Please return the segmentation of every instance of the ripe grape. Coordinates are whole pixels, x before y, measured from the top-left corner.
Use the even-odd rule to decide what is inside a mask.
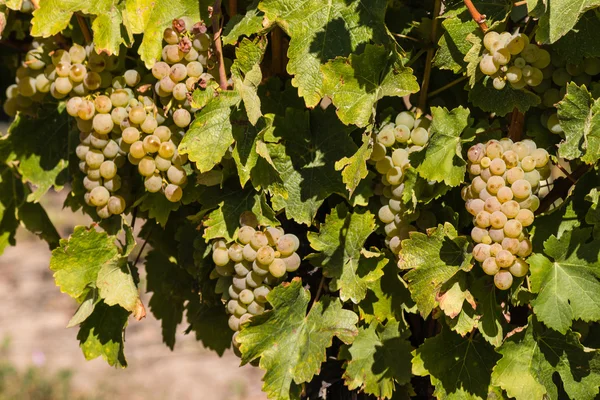
[[[269,266],[269,271],[274,277],[279,278],[284,276],[287,270],[286,264],[282,259],[278,258],[273,260],[271,264]]]
[[[501,290],[505,290],[509,289],[512,285],[513,281],[513,276],[510,272],[505,270],[500,270],[502,271],[497,272],[494,277],[494,283],[497,288]]]
[[[483,271],[488,275],[494,275],[498,273],[500,269],[501,268],[497,265],[495,257],[488,257],[483,261],[482,266]]]
[[[526,261],[517,258],[514,262],[509,268],[508,271],[515,277],[522,277],[526,275],[527,275],[529,269],[529,265]]]
[[[90,201],[94,206],[101,207],[107,204],[110,197],[110,193],[105,187],[101,186],[97,186],[90,191]]]
[[[164,192],[166,198],[171,202],[176,202],[180,201],[183,195],[183,192],[180,186],[173,184],[168,184],[165,189]]]
[[[522,224],[518,220],[512,219],[506,222],[503,229],[506,236],[511,238],[515,238],[519,237],[522,232]]]
[[[494,74],[498,71],[498,65],[491,54],[488,54],[484,55],[479,65],[481,72],[485,74],[490,76]]]
[[[126,207],[126,203],[123,197],[119,196],[114,196],[114,195],[109,198],[109,200],[107,206],[110,213],[116,215],[120,214],[124,212]]]

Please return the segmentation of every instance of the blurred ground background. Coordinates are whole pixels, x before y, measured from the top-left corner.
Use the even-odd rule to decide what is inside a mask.
[[[221,357],[206,349],[191,336],[184,335],[185,325],[180,326],[175,350],[171,352],[162,342],[160,325],[149,310],[146,318],[140,322],[131,319],[127,329],[125,352],[130,366],[124,370],[112,368],[101,359],[86,362],[76,340],[77,328],[65,329],[76,308],[75,302],[56,287],[49,267],[50,252],[46,244],[22,229],[18,232],[16,247],[8,248],[0,258],[0,400],[64,400],[68,399],[187,400],[262,400],[266,398],[260,391],[262,371],[251,366],[239,367],[239,360],[230,350]],[[67,237],[76,225],[87,224],[91,221],[82,215],[61,209],[66,190],[62,193],[52,194],[43,204],[62,236]],[[145,282],[143,267],[140,265],[141,281]],[[145,305],[150,296],[142,296]]]

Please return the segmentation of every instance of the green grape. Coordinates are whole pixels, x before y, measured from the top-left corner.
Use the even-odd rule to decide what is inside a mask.
[[[77,113],[77,117],[80,119],[87,121],[92,120],[95,114],[95,108],[94,103],[88,100],[82,100],[79,106]],[[92,121],[92,125],[93,127],[93,123]]]
[[[183,81],[187,76],[187,69],[185,65],[179,63],[172,66],[171,67],[170,74],[169,76],[173,82],[177,83]]]
[[[180,186],[172,184],[168,184],[164,190],[165,196],[170,202],[176,202],[180,201],[183,195],[183,192]]]
[[[250,241],[250,245],[256,250],[257,250],[264,246],[268,246],[268,239],[264,233],[260,231],[256,231],[252,237]]]
[[[100,166],[104,161],[104,157],[103,152],[97,149],[91,149],[87,152],[86,157],[86,163],[90,168],[94,169],[98,169]]]
[[[88,167],[87,167],[86,171],[87,177],[93,180],[98,181],[102,178],[99,169],[92,169]]]
[[[499,189],[505,186],[505,182],[504,179],[500,176],[492,176],[488,179],[486,188],[489,194],[495,195],[498,193]]]
[[[117,173],[117,169],[116,165],[113,161],[107,160],[102,163],[99,168],[100,174],[104,179],[112,179]]]
[[[73,89],[73,85],[71,82],[69,78],[63,77],[59,77],[53,83],[56,91],[61,94],[66,95]],[[22,94],[24,93],[23,88],[19,84],[19,88]],[[35,83],[33,83],[33,88],[35,88]]]
[[[514,263],[509,267],[508,271],[515,277],[524,277],[528,272],[529,268],[529,264],[523,260],[519,259],[516,259]]]
[[[516,83],[520,81],[522,77],[522,69],[516,66],[513,66],[509,67],[506,73],[506,79],[511,83]]]
[[[518,220],[512,219],[508,220],[504,226],[504,233],[507,237],[512,238],[517,238],[522,232],[522,224]]]
[[[494,196],[490,196],[492,197],[487,198],[484,203],[484,210],[490,213],[492,213],[501,209],[501,204],[498,199]]]
[[[120,125],[127,117],[128,119],[128,113],[126,109],[122,107],[117,107],[112,109],[111,113],[111,117],[113,121],[116,125]]]
[[[143,147],[145,152],[148,153],[152,153],[150,154],[156,153],[160,149],[161,145],[160,139],[156,136],[152,135],[147,135],[143,140]]]
[[[500,34],[494,31],[489,31],[485,34],[483,43],[485,48],[489,51],[493,51],[491,50],[496,47],[497,44],[500,39]]]
[[[496,260],[494,257],[488,257],[483,261],[482,266],[483,271],[488,275],[494,275],[498,273],[499,270],[500,272],[500,267],[497,265]]]
[[[254,300],[254,295],[252,291],[247,289],[243,289],[239,294],[239,300],[244,304],[249,304],[253,302]]]
[[[403,176],[403,172],[401,168],[399,167],[393,167],[387,171],[386,176],[387,182],[392,185],[397,185],[401,183]]]
[[[381,222],[385,224],[390,223],[394,221],[395,213],[390,209],[389,205],[384,205],[386,206],[381,207],[378,212],[378,216]]]
[[[167,176],[170,182],[177,185],[182,185],[186,182],[187,178],[186,172],[183,168],[173,165],[167,170]]]
[[[508,49],[504,48],[500,48],[495,52],[493,54],[493,59],[495,64],[501,66],[505,65],[509,63],[511,59],[511,55]]]
[[[269,294],[271,290],[268,286],[263,285],[256,288],[255,288],[253,292],[255,297],[255,301],[261,303],[266,303],[267,299],[267,295]]]
[[[141,160],[146,154],[142,142],[138,140],[130,145],[130,153],[132,157],[136,158]]]
[[[238,234],[238,241],[244,245],[249,244],[251,240],[255,232],[256,232],[255,229],[249,226],[243,226],[239,229]]]
[[[110,197],[110,193],[105,187],[101,186],[97,186],[91,190],[90,195],[90,201],[94,206],[101,207],[107,204]]]
[[[412,129],[414,127],[415,119],[412,113],[404,111],[398,114],[395,119],[395,124],[398,125],[403,125],[407,127],[408,129]]]
[[[204,71],[202,64],[196,61],[192,61],[186,65],[186,74],[191,77],[200,77]]]
[[[239,291],[232,286],[230,286],[228,290],[228,294],[231,299],[239,299]]]
[[[107,134],[111,132],[114,127],[114,123],[110,114],[96,114],[93,119],[93,128],[97,133],[102,134]]]
[[[161,142],[165,142],[169,140],[171,137],[171,131],[168,127],[164,126],[158,126],[153,133],[153,134],[159,138]]]
[[[269,242],[270,247],[271,246],[276,247],[278,241],[282,236],[284,234],[283,229],[279,228],[280,229],[276,228],[270,227],[268,228],[267,228],[265,232],[264,232]]]
[[[517,253],[519,247],[519,243],[518,239],[512,238],[504,238],[501,243],[503,249],[508,251],[512,254],[516,254],[516,251]]]
[[[170,67],[167,63],[161,61],[157,62],[156,62],[152,68],[152,74],[156,79],[160,81],[162,79],[166,77],[170,74]]]
[[[419,127],[414,129],[411,133],[411,139],[413,143],[414,144],[418,146],[424,146],[428,141],[429,137],[429,133],[426,129],[422,127]]]
[[[490,257],[490,245],[481,243],[479,243],[474,247],[473,252],[473,256],[476,260],[480,262],[484,262],[486,259]]]
[[[394,134],[395,140],[399,143],[407,143],[411,136],[411,128],[405,125],[396,125],[394,129]]]
[[[87,160],[86,159],[86,156],[90,149],[91,148],[87,145],[81,144],[76,147],[76,154],[79,159],[83,161]]]
[[[580,75],[584,73],[584,64],[567,63],[566,68],[567,72],[572,76],[575,77]]]
[[[489,235],[487,230],[478,227],[474,227],[471,231],[471,238],[477,243],[482,243],[487,244],[491,243],[491,239]]]
[[[147,115],[145,110],[143,106],[135,106],[130,109],[129,114],[129,118],[132,123],[137,124],[141,124],[146,119]]]
[[[101,186],[102,182],[101,181],[92,179],[87,176],[83,178],[83,185],[86,190],[90,191],[97,187]]]
[[[394,127],[395,128],[393,124],[389,124],[385,126],[384,126],[381,130],[377,135],[377,141],[387,147],[391,147],[395,142],[396,138],[395,137]]]
[[[374,142],[370,159],[371,160],[376,162],[382,160],[386,155],[386,147],[382,144],[378,142]]]
[[[497,192],[496,196],[500,203],[504,203],[509,201],[513,199],[514,195],[512,191],[509,187],[505,186],[501,188]]]
[[[177,45],[167,45],[166,47],[165,45],[167,59],[168,63],[173,64],[180,62],[183,58],[184,54],[179,48]]]
[[[507,290],[511,287],[513,282],[513,278],[512,274],[508,271],[504,270],[502,270],[495,274],[494,279],[494,283],[497,288],[501,290]]]
[[[179,83],[174,86],[174,87],[172,92],[173,96],[176,100],[183,101],[187,99],[188,90],[185,84],[183,83]]]
[[[162,179],[161,175],[156,173],[152,173],[148,175],[144,175],[140,173],[143,176],[145,176],[144,182],[144,186],[147,191],[151,193],[155,193],[160,191],[162,188]],[[142,161],[137,166],[142,165]]]
[[[280,278],[284,276],[287,270],[286,267],[286,263],[281,259],[278,258],[273,260],[273,261],[269,266],[269,273],[276,278]]]
[[[264,307],[255,301],[254,301],[248,305],[248,312],[253,315],[259,315],[263,314],[265,310]]]
[[[560,87],[564,86],[571,81],[572,77],[569,73],[565,68],[558,68],[553,72],[552,76],[552,80],[554,84]]]
[[[240,322],[239,318],[238,318],[233,315],[231,315],[228,320],[228,325],[232,331],[239,331],[240,326]]]
[[[290,256],[282,258],[280,259],[285,263],[286,267],[286,271],[289,272],[293,272],[297,270],[300,266],[301,264],[301,260],[298,254],[294,252]]]
[[[111,192],[115,192],[119,190],[121,187],[121,180],[118,174],[112,178],[112,179],[103,181],[103,185],[104,187]]]
[[[523,34],[517,34],[510,40],[506,43],[506,47],[508,51],[509,51],[511,55],[517,55],[521,53],[525,47],[525,46],[529,44],[529,40],[527,36]]]
[[[191,120],[191,114],[187,110],[182,108],[177,110],[173,113],[173,120],[178,127],[183,128],[187,127],[190,124]]]
[[[157,128],[158,124],[157,120],[151,115],[148,115],[142,123],[140,127],[143,132],[148,134],[152,134],[155,130]]]
[[[503,79],[499,77],[497,77],[493,79],[493,85],[496,90],[501,90],[505,88],[506,84],[506,80]]]
[[[392,158],[390,156],[386,156],[375,164],[376,171],[383,175],[385,175],[389,169],[393,168],[394,166]]]
[[[243,260],[243,257],[241,251],[243,248],[242,246],[240,249],[239,255],[238,252],[234,253],[237,259],[238,254],[241,258],[241,261],[234,264],[234,269],[236,274],[240,276],[246,276],[250,273],[252,269],[251,265],[247,262]],[[228,249],[230,258],[231,259],[232,254]]]
[[[531,64],[538,69],[543,69],[549,66],[551,62],[551,56],[549,52],[544,49],[539,49],[538,47],[537,54],[537,60]]]
[[[122,131],[122,139],[125,143],[132,144],[139,140],[140,138],[140,133],[138,129],[134,127],[129,127]]]
[[[259,248],[257,251],[256,261],[263,265],[268,265],[272,263],[275,257],[275,251],[270,246],[266,245]]]
[[[548,131],[549,129],[552,133],[557,134],[563,133],[563,130],[561,126],[560,127],[560,122],[558,118],[557,114],[553,114],[549,116],[547,123]]]
[[[520,257],[525,257],[529,256],[532,252],[532,245],[530,241],[526,239],[520,241],[519,248],[516,255]]]
[[[532,225],[532,224],[534,220],[534,215],[532,211],[528,209],[520,209],[520,210],[515,218],[518,221],[525,227]]]
[[[144,156],[141,160],[138,165],[138,171],[142,176],[149,177],[153,175],[154,175],[154,171],[156,170],[156,166],[153,158],[149,156]],[[162,178],[161,181],[162,183]]]
[[[299,247],[300,243],[298,237],[292,234],[283,234],[277,242],[277,250],[281,255],[283,257],[287,257],[292,255]]]
[[[236,263],[241,263],[243,260],[243,256],[242,252],[244,247],[237,243],[233,243],[228,249],[229,256],[232,261]]]
[[[514,255],[510,252],[506,250],[502,249],[504,250],[500,250],[496,256],[496,261],[497,265],[501,268],[506,268],[510,267],[513,263],[515,259]]]
[[[223,266],[227,265],[230,261],[230,260],[227,248],[224,248],[220,247],[215,249],[214,248],[212,255],[213,262],[218,266]]]
[[[102,82],[102,78],[101,77],[98,73],[93,71],[89,71],[85,76],[83,82],[85,88],[92,91],[97,90],[100,86]]]
[[[75,63],[83,63],[85,60],[87,55],[86,51],[84,47],[78,44],[73,44],[69,49],[68,54],[69,52],[69,56],[70,62]]]
[[[592,76],[594,76],[600,74],[600,59],[595,57],[593,58],[586,58],[584,61],[584,71],[587,75]]]
[[[120,196],[111,196],[108,201],[107,206],[111,214],[116,215],[121,214],[125,211],[126,205],[124,198]]]
[[[171,160],[169,159],[164,158],[159,155],[156,155],[154,159],[155,160],[156,168],[157,169],[164,172],[169,170],[168,169],[172,166]]]
[[[479,65],[481,72],[489,76],[494,75],[497,71],[498,73],[498,65],[491,54],[488,54],[484,55]]]
[[[528,63],[533,63],[537,61],[539,56],[539,52],[540,50],[538,46],[534,44],[529,44],[525,46],[523,50],[520,54],[523,59]]]
[[[102,219],[106,219],[110,217],[111,215],[110,210],[109,210],[107,205],[106,205],[102,207],[97,207],[96,210],[97,215]]]
[[[106,147],[110,139],[107,135],[96,133],[98,132],[93,132],[90,136],[90,144],[95,148],[102,150]]]
[[[255,260],[252,265],[253,273],[261,277],[260,279],[264,279],[264,278],[269,272],[268,265],[263,265],[259,263],[255,262],[257,261]]]
[[[491,161],[489,167],[491,173],[495,175],[503,175],[506,170],[507,167],[505,161],[501,158],[496,158],[492,160]]]
[[[507,218],[505,214],[500,211],[494,211],[494,212],[490,214],[490,219],[489,217],[490,225],[495,229],[499,229],[503,228],[507,221]]]
[[[483,211],[485,203],[483,200],[479,199],[471,199],[466,202],[466,208],[469,213],[474,216],[475,216],[482,211]]]
[[[84,65],[77,63],[79,64],[73,64],[70,68],[68,78],[73,82],[79,83],[83,82],[84,79],[87,73],[87,69]]]
[[[506,173],[506,179],[507,183],[512,185],[514,183],[519,180],[521,180],[524,178],[524,174],[525,174],[522,168],[518,167],[516,167],[509,169]]]
[[[526,199],[527,198],[531,195],[532,189],[531,185],[528,181],[524,179],[522,179],[515,181],[511,186],[511,188],[516,198],[522,199]]]
[[[243,256],[245,260],[251,262],[255,261],[256,257],[256,252],[252,246],[249,243],[244,246],[243,251]]]

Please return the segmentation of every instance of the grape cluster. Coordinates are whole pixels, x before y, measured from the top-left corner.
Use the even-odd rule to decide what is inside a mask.
[[[481,263],[483,271],[489,275],[493,275],[496,287],[504,291],[511,287],[514,277],[524,277],[530,268],[524,259],[532,253],[532,246],[524,229],[534,222],[534,212],[539,208],[540,200],[535,194],[539,188],[540,181],[547,178],[550,173],[549,153],[545,150],[537,148],[534,142],[529,140],[513,143],[509,138],[476,144],[468,150],[469,172],[472,179],[471,184],[463,189],[463,198],[466,202],[466,208],[473,217],[474,227],[471,232],[472,239],[477,243],[473,250],[473,257]]]
[[[569,83],[573,82],[579,86],[584,85],[588,87],[599,84],[593,81],[600,73],[600,58],[589,58],[585,59],[580,63],[568,63],[562,56],[552,53],[552,64],[543,70],[545,80],[542,83],[536,90],[542,97],[542,102],[541,106],[549,110],[543,114],[541,119],[542,125],[555,134],[563,134],[554,106],[563,99],[566,93],[566,88]]]
[[[380,195],[382,206],[379,210],[378,217],[385,226],[386,244],[396,256],[401,248],[401,241],[409,237],[410,231],[416,231],[418,227],[424,229],[436,225],[435,215],[430,210],[421,210],[418,215],[411,214],[411,218],[407,218],[402,200],[404,173],[409,166],[409,154],[422,149],[428,143],[430,121],[426,119],[415,119],[414,113],[406,112],[400,112],[394,122],[384,125],[376,136],[376,140],[373,146],[370,162],[381,176],[381,185],[376,188],[376,194]],[[417,227],[411,224],[416,220]]]
[[[7,100],[4,104],[4,111],[10,116],[15,116],[17,111],[31,113],[35,110],[35,105],[43,102],[48,94],[53,98],[59,100],[67,98],[73,95],[80,96],[86,96],[98,90],[110,87],[113,80],[113,73],[120,68],[120,62],[117,57],[96,53],[92,45],[85,47],[75,44],[68,49],[55,49],[55,45],[49,42],[33,42],[33,48],[26,54],[24,63],[17,69],[16,78],[16,83],[7,88]]]
[[[247,321],[254,315],[260,315],[265,311],[267,296],[271,289],[285,277],[287,272],[297,271],[302,261],[296,252],[299,247],[299,238],[292,234],[286,234],[282,228],[269,227],[261,229],[257,228],[258,224],[254,215],[248,212],[243,214],[241,218],[242,226],[239,231],[237,241],[228,244],[223,240],[215,240],[212,245],[212,259],[216,265],[211,277],[221,279],[232,279],[232,283],[222,298],[227,301],[226,308],[230,315],[229,326],[234,331],[239,331],[240,325]]]
[[[496,90],[503,90],[507,82],[515,89],[521,89],[527,87],[536,87],[540,85],[544,78],[542,70],[550,65],[551,57],[549,52],[530,42],[527,36],[519,33],[513,34],[506,32],[501,33],[490,31],[485,34],[483,43],[485,48],[484,54],[479,65],[481,72],[493,78],[493,85]]]

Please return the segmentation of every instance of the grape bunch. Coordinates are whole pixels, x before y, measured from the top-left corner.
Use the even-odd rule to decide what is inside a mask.
[[[227,292],[221,296],[226,302],[227,311],[230,315],[229,320],[229,327],[234,331],[239,331],[240,325],[246,322],[254,315],[260,315],[265,311],[267,294],[290,272],[296,271],[302,262],[297,252],[300,243],[298,237],[292,234],[285,234],[284,229],[270,227],[259,229],[254,214],[247,212],[241,216],[242,225],[239,231],[237,240],[228,244],[223,240],[214,240],[212,246],[212,257],[215,267],[211,277],[217,279],[232,279]]]
[[[383,126],[377,135],[369,163],[374,164],[376,170],[381,176],[381,185],[376,188],[376,194],[380,195],[382,206],[379,210],[378,217],[385,226],[386,244],[396,256],[401,248],[401,241],[408,238],[410,231],[416,231],[418,227],[423,229],[436,225],[434,213],[428,210],[421,210],[419,215],[412,215],[410,219],[406,217],[402,200],[404,173],[409,166],[409,154],[422,149],[428,143],[430,121],[426,119],[415,119],[414,113],[406,112],[400,112],[394,122]],[[417,227],[411,224],[416,219]]]
[[[512,34],[508,32],[499,33],[494,31],[488,31],[485,36],[483,42],[485,50],[479,66],[482,73],[493,78],[493,85],[495,89],[500,90],[504,89],[507,82],[515,89],[521,89],[527,87],[537,87],[542,83],[544,76],[542,70],[551,64],[551,56],[549,52],[530,42],[528,36],[520,33]]]
[[[502,139],[474,145],[468,151],[468,169],[472,180],[470,185],[464,188],[462,193],[468,212],[473,215],[474,226],[471,232],[472,239],[477,243],[473,250],[473,257],[481,263],[482,269],[486,274],[494,276],[494,283],[499,290],[506,290],[512,286],[513,277],[524,277],[530,268],[524,258],[531,254],[532,246],[524,229],[534,222],[534,212],[539,208],[540,200],[536,195],[541,181],[549,176],[550,170],[549,154],[546,150],[537,148],[536,144],[529,139],[514,143],[509,139]]]

